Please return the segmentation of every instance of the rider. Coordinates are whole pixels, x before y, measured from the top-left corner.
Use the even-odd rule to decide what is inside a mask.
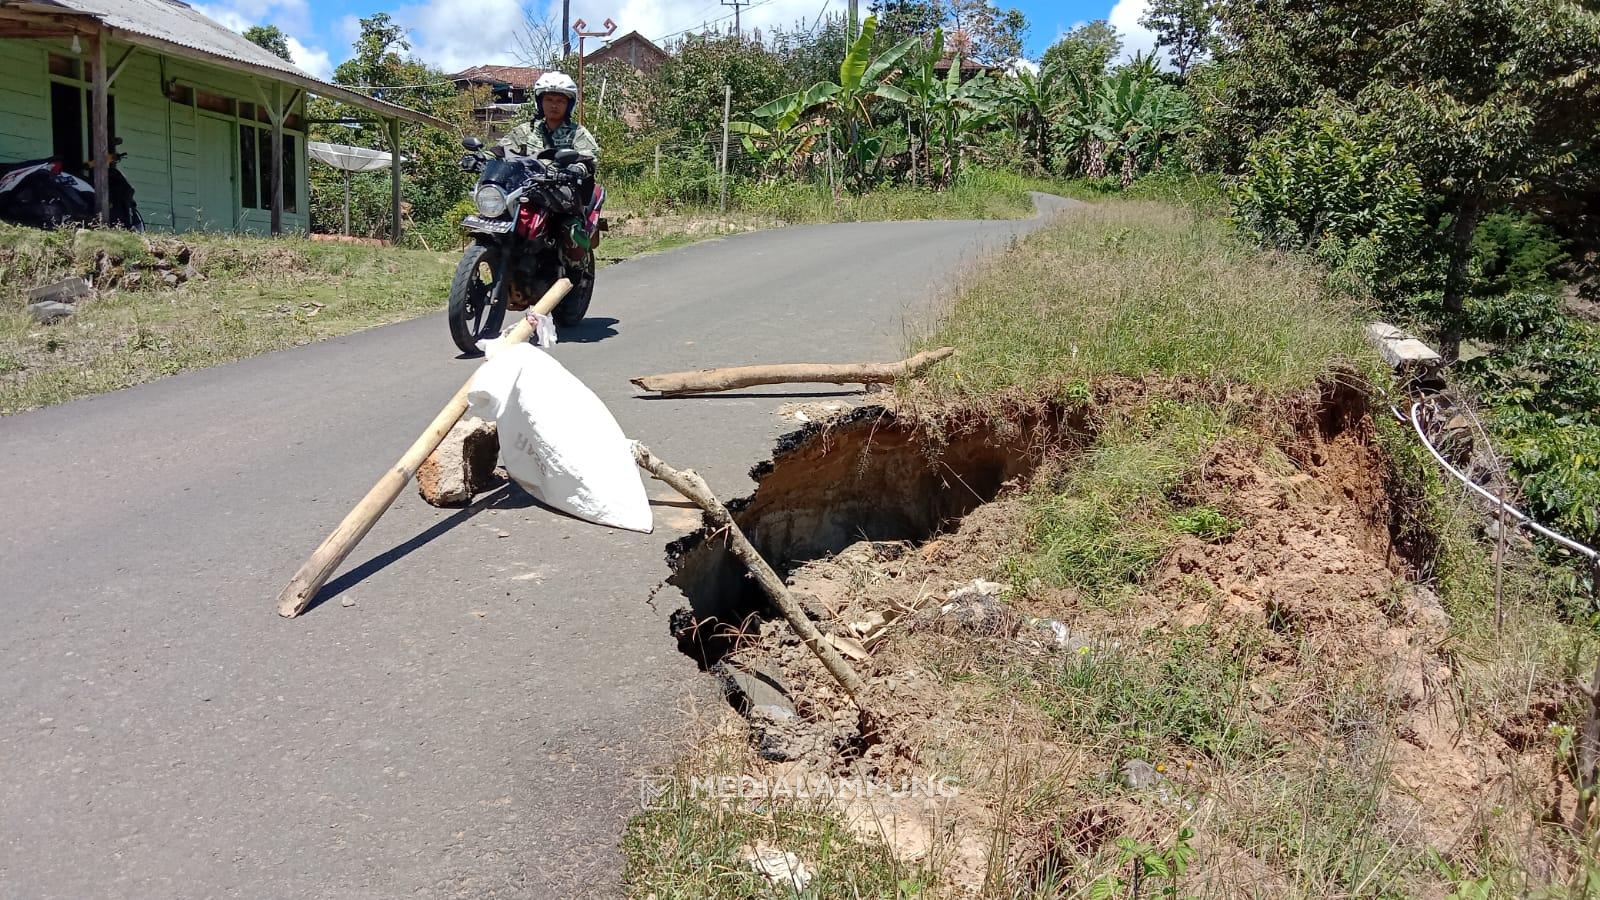
[[[538,111],[537,117],[512,129],[500,141],[500,146],[520,155],[536,155],[545,150],[572,149],[584,155],[580,163],[588,173],[577,194],[586,204],[593,192],[593,180],[600,147],[591,132],[571,119],[578,101],[578,88],[574,81],[564,73],[553,71],[544,74],[534,83],[533,91]],[[589,241],[581,222],[570,222],[565,249],[569,265],[577,266],[585,278],[593,274],[585,266]]]

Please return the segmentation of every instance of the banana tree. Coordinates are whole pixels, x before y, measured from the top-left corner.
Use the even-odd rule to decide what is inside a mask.
[[[1051,163],[1050,121],[1054,110],[1064,99],[1067,80],[1060,66],[1050,63],[1036,73],[1022,69],[1010,77],[1002,79],[996,86],[996,100],[1010,114],[1014,130],[1042,169],[1049,170]]]
[[[999,117],[999,109],[995,103],[993,79],[984,71],[964,82],[960,78],[962,61],[959,55],[954,58],[948,72],[940,78],[934,67],[942,56],[943,40],[942,32],[936,30],[929,51],[897,84],[888,85],[883,95],[916,109],[922,125],[922,135],[931,170],[933,143],[942,144],[943,158],[939,180],[948,185],[959,168],[961,151],[968,137],[992,125]]]
[[[834,94],[837,86],[830,83],[819,83],[810,89],[783,96],[751,111],[751,116],[763,122],[738,121],[730,123],[729,132],[740,135],[745,150],[760,162],[765,170],[787,167],[793,168],[809,157],[827,127],[825,120],[819,119],[812,111]]]
[[[898,99],[899,94],[888,79],[895,67],[917,42],[915,37],[906,39],[873,58],[871,50],[877,27],[876,16],[868,16],[861,24],[860,33],[850,45],[840,65],[838,82],[822,81],[805,90],[779,98],[752,112],[755,117],[771,116],[777,126],[789,121],[791,126],[820,116],[839,129],[839,144],[845,148],[846,175],[858,188],[899,145],[890,132],[872,128],[872,103],[879,99]],[[757,139],[757,133],[743,126],[740,132]]]

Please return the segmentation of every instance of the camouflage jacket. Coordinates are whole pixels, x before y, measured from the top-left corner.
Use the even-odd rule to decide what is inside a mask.
[[[541,118],[516,126],[499,141],[500,145],[520,154],[533,155],[544,149],[574,149],[597,160],[600,154],[600,147],[593,135],[585,128],[569,119],[551,130]]]

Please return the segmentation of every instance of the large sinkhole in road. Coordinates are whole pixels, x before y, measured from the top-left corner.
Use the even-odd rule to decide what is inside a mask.
[[[1009,422],[1002,433],[987,419],[942,424],[936,433],[883,408],[868,405],[847,416],[782,437],[772,459],[751,471],[759,486],[752,496],[728,504],[739,526],[774,569],[784,576],[804,562],[830,556],[861,540],[921,542],[952,528],[974,508],[995,498],[1006,484],[1032,474],[1044,446],[1062,447],[1065,428],[1057,413],[1042,413]],[[720,536],[700,531],[675,542],[667,549],[675,572],[668,582],[683,591],[690,604],[673,614],[671,627],[681,649],[708,668],[737,646],[738,635],[777,613]]]

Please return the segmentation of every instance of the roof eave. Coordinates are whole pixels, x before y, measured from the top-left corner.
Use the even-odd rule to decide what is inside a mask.
[[[115,39],[171,55],[189,58],[225,67],[242,69],[263,77],[296,85],[310,92],[361,107],[386,117],[397,118],[447,131],[455,131],[454,126],[434,116],[363,95],[351,90],[298,73],[260,65],[135,32],[108,27],[106,31]]]

